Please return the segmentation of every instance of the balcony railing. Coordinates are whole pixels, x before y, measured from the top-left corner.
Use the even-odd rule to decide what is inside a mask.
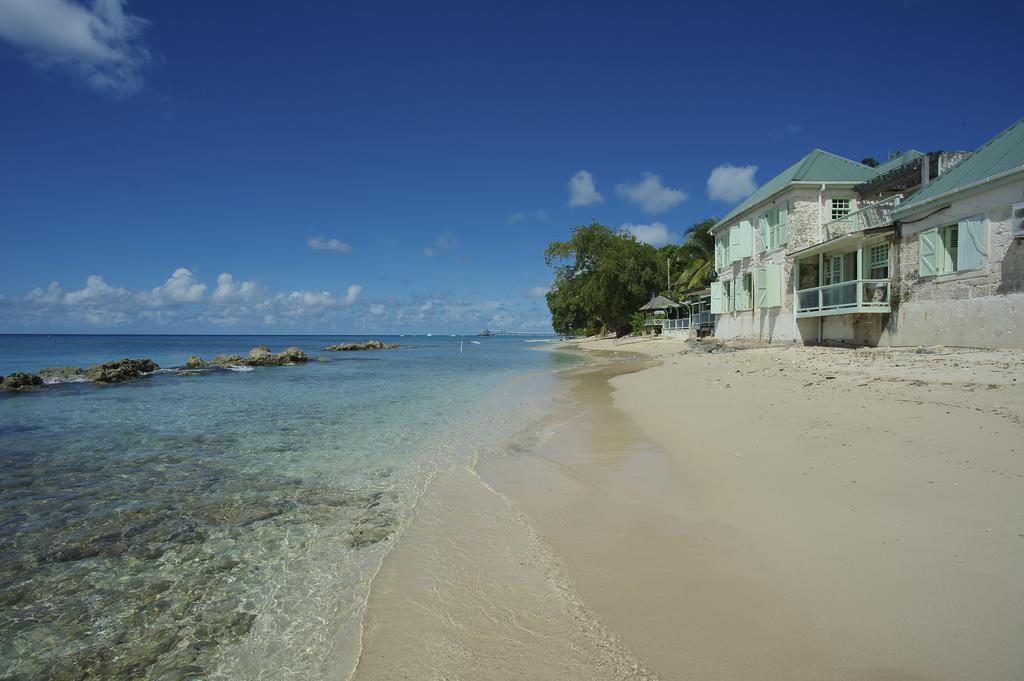
[[[890,313],[891,281],[883,279],[861,279],[796,291],[797,316],[819,316],[849,313]]]
[[[826,240],[832,239],[845,234],[887,225],[892,223],[892,212],[900,203],[902,196],[896,195],[868,205],[850,213],[845,217],[827,222],[824,226]]]
[[[713,316],[710,311],[706,311],[696,312],[689,317],[685,317],[677,319],[655,318],[647,318],[645,321],[645,326],[650,327],[660,327],[662,332],[688,331],[692,328],[699,327],[710,327],[713,323]]]

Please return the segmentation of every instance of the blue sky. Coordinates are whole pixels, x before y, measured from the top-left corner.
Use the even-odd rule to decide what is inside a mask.
[[[638,236],[658,243],[680,239],[690,224],[727,211],[748,192],[816,146],[851,158],[884,157],[893,149],[973,149],[1024,114],[1019,31],[1024,14],[1021,3],[787,3],[784,11],[769,3],[384,3],[300,2],[191,3],[147,1],[0,0],[0,225],[4,254],[0,275],[0,332],[450,332],[550,328],[542,293],[552,277],[542,258],[543,246],[593,218],[615,227],[635,224]]]

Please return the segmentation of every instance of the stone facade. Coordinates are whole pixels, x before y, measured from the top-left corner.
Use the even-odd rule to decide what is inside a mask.
[[[1011,236],[1011,207],[1024,201],[1024,179],[1018,177],[1014,180],[994,184],[990,188],[961,193],[950,200],[922,207],[913,214],[901,216],[902,224],[894,271],[899,303],[880,334],[879,343],[889,345],[948,345],[978,347],[1024,347],[1024,238]],[[984,215],[987,239],[987,260],[981,269],[921,278],[918,269],[919,241],[921,233],[934,227],[941,227],[975,215]]]

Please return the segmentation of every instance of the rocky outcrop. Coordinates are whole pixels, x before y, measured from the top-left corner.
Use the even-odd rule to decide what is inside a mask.
[[[4,390],[11,391],[26,391],[35,389],[43,385],[43,380],[41,376],[35,374],[16,372],[3,377],[0,385]]]
[[[47,367],[40,369],[39,373],[45,383],[58,383],[81,382],[87,380],[85,375],[86,370],[81,368],[66,366],[64,367]]]
[[[207,364],[202,358],[197,355],[191,355],[185,363],[182,368],[188,370],[205,368]]]
[[[230,355],[224,354],[215,356],[208,364],[218,366],[242,365],[246,363],[247,359],[241,355],[235,354]]]
[[[399,344],[389,344],[375,339],[367,341],[332,345],[325,348],[328,351],[351,351],[370,350],[397,349],[401,347]]]
[[[150,359],[137,359],[125,358],[121,360],[97,365],[85,370],[85,376],[90,380],[101,383],[110,383],[123,382],[156,371],[160,367]]]
[[[265,346],[256,346],[250,350],[247,356],[237,355],[218,355],[202,366],[210,365],[223,367],[228,366],[278,366],[305,363],[310,359],[300,348],[290,347],[279,353],[273,353]],[[202,362],[201,358],[195,356],[189,360],[195,359]],[[193,368],[186,364],[184,368]]]
[[[257,346],[250,350],[248,356],[244,363],[250,366],[277,366],[307,362],[308,358],[304,352],[300,349],[295,347],[290,347],[279,353],[271,353],[266,346]]]

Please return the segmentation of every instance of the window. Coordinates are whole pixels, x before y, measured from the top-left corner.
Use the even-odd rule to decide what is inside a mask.
[[[957,262],[957,253],[959,242],[959,225],[949,225],[941,229],[941,248],[939,252],[939,272],[950,273],[958,271]]]
[[[758,230],[759,234],[759,251],[764,252],[785,245],[788,239],[788,202],[781,202],[778,206],[768,211],[760,217]]]
[[[733,312],[733,282],[730,280],[722,282],[722,308],[723,312]]]
[[[870,279],[889,279],[889,243],[883,243],[871,246],[868,252],[869,274]]]
[[[1011,232],[1013,237],[1024,237],[1024,203],[1013,205],[1012,210],[1012,228]]]
[[[753,286],[752,273],[748,272],[742,274],[736,284],[734,309],[738,311],[743,311],[752,309],[752,290]]]
[[[836,220],[844,218],[851,212],[851,200],[848,198],[833,198],[831,201],[831,219]]]
[[[987,235],[982,214],[961,220],[957,223],[927,230],[921,233],[918,238],[919,258],[919,276],[924,277],[980,269],[985,265],[987,254]]]
[[[730,230],[723,230],[716,239],[716,263],[718,268],[722,268],[728,266],[732,261],[730,254]]]

